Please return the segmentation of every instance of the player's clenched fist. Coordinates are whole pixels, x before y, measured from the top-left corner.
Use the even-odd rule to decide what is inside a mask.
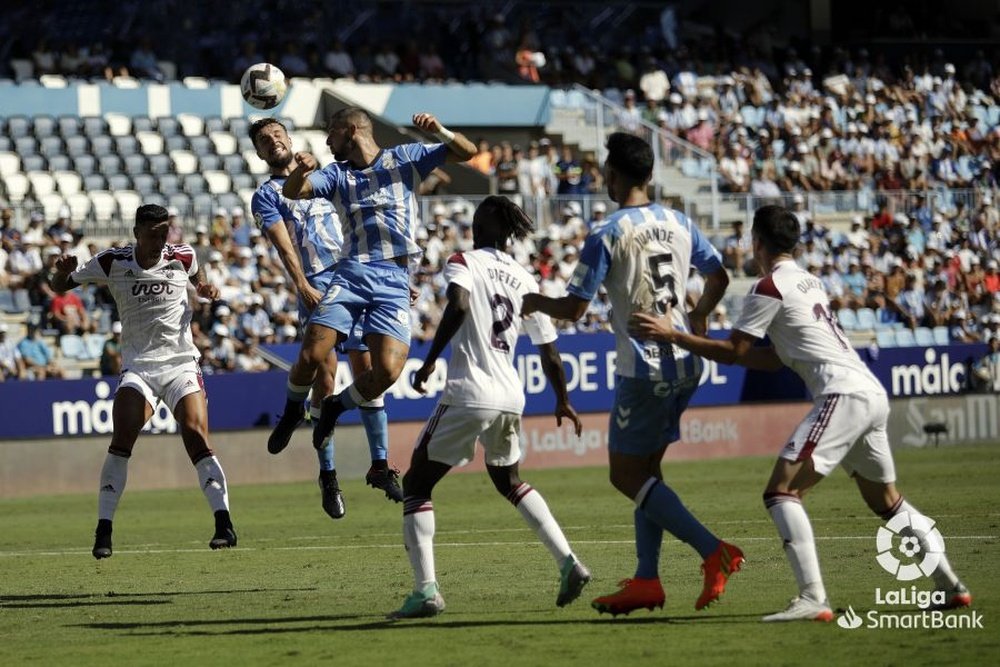
[[[306,152],[299,152],[294,155],[295,163],[306,171],[312,171],[318,168],[318,162],[313,154]]]
[[[73,255],[61,255],[56,261],[55,265],[57,270],[62,273],[69,274],[76,270],[78,263],[78,258]]]
[[[443,128],[443,126],[436,118],[433,114],[427,113],[417,113],[412,117],[412,121],[415,126],[427,132],[432,133],[440,132]]]

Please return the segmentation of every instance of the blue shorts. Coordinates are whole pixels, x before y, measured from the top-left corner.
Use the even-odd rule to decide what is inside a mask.
[[[352,329],[347,339],[338,346],[339,352],[345,352],[352,350],[369,351],[363,340],[360,326],[356,324]],[[309,284],[324,295],[334,279],[334,266],[321,272],[307,277]],[[300,298],[298,311],[299,321],[304,328],[310,317],[311,313],[305,307]]]
[[[400,266],[391,261],[364,263],[345,258],[339,261],[333,270],[333,277],[320,303],[310,317],[310,322],[332,329],[345,336],[349,336],[358,328],[360,337],[372,334],[387,335],[409,345],[411,336],[410,314],[409,273],[407,266]]]
[[[679,439],[681,417],[698,385],[699,376],[673,381],[654,381],[645,379],[616,376],[615,396],[610,420],[608,449],[614,453],[641,456],[653,454],[665,446]]]

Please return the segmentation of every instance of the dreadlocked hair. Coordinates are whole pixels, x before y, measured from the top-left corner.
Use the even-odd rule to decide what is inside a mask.
[[[525,213],[523,209],[505,196],[491,195],[484,199],[478,208],[477,213],[481,212],[488,215],[494,215],[501,224],[507,238],[524,239],[534,230],[534,224],[530,217]]]

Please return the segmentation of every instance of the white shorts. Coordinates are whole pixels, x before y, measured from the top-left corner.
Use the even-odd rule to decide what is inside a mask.
[[[812,409],[796,429],[791,438],[780,454],[780,458],[794,462],[812,459],[814,470],[827,477],[839,463],[851,475],[856,474],[871,481],[887,483],[895,481],[895,469],[886,429],[889,407],[887,396],[882,393],[864,393],[860,394],[831,394],[818,397]]]
[[[173,414],[179,401],[188,394],[204,390],[202,372],[196,360],[168,367],[149,368],[140,366],[134,366],[124,370],[121,377],[116,392],[126,387],[132,388],[142,394],[151,407],[155,409],[158,400],[162,400]]]
[[[428,459],[451,466],[461,466],[467,464],[475,455],[477,439],[481,442],[485,451],[485,461],[487,465],[500,467],[516,464],[520,458],[519,440],[521,427],[521,415],[494,409],[449,405],[439,403],[418,438],[417,448],[426,448]]]

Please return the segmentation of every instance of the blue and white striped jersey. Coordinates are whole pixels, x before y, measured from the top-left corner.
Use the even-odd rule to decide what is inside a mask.
[[[447,148],[444,144],[426,144],[412,143],[382,150],[369,166],[363,169],[352,169],[341,163],[333,163],[308,175],[315,196],[330,200],[334,205],[341,220],[344,239],[342,254],[363,263],[416,255],[421,252],[414,239],[418,211],[414,194],[417,177],[423,178],[446,160]]]
[[[284,197],[281,192],[285,177],[273,177],[258,187],[252,198],[251,211],[254,220],[263,233],[276,224],[282,223],[286,226],[289,236],[300,255],[300,262],[307,277],[321,273],[331,267],[339,260],[343,241],[341,224],[330,202],[322,198],[295,200]]]
[[[711,273],[722,267],[720,254],[685,215],[654,203],[643,206],[623,208],[593,228],[585,241],[578,265],[571,279],[567,292],[583,299],[592,300],[603,282],[612,307],[611,325],[616,337],[617,375],[660,381],[677,380],[700,376],[702,368],[701,359],[686,351],[671,345],[633,339],[628,334],[628,322],[634,312],[664,313],[669,305],[675,328],[688,332],[689,326],[685,304],[687,279],[692,265],[704,273]]]

